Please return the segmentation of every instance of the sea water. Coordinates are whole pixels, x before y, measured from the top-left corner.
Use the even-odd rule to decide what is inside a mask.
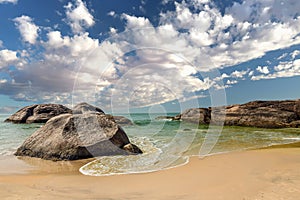
[[[119,174],[138,173],[148,172],[166,169],[182,165],[188,162],[190,156],[198,156],[201,152],[201,148],[206,144],[209,148],[204,156],[234,151],[238,151],[248,149],[254,149],[279,144],[285,144],[300,141],[300,129],[287,128],[285,129],[267,129],[247,127],[221,127],[199,126],[185,122],[155,119],[162,114],[151,114],[151,115],[141,113],[133,114],[122,115],[134,121],[134,125],[130,126],[122,126],[132,142],[142,149],[143,153],[139,155],[119,156],[110,156],[98,157],[93,161],[81,167],[80,172],[86,175],[99,176],[103,176]],[[4,120],[10,115],[0,115],[0,156],[11,156],[27,137],[44,124],[20,124],[4,123]],[[178,113],[169,113],[168,115],[173,116]]]

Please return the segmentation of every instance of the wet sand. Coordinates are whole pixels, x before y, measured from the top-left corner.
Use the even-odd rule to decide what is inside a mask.
[[[222,199],[231,200],[277,200],[281,199],[288,200],[295,200],[299,199],[300,193],[300,148],[277,148],[271,149],[255,150],[216,155],[200,159],[196,157],[191,158],[188,164],[180,167],[146,174],[116,175],[118,176],[98,177],[84,176],[78,172],[78,168],[89,161],[63,162],[55,162],[29,158],[21,159],[12,158],[0,159],[0,199],[106,199],[126,199],[161,200],[159,199],[214,200]]]

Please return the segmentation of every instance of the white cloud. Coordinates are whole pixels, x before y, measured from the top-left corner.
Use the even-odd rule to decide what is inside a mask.
[[[87,28],[91,27],[95,24],[94,17],[92,16],[87,8],[85,3],[81,0],[76,0],[76,3],[74,4],[70,2],[65,6],[66,10],[66,14],[68,22],[73,32],[76,34],[83,32],[85,28]]]
[[[237,84],[239,82],[236,80],[227,80],[226,84],[230,85]]]
[[[239,71],[235,70],[235,71],[231,73],[230,77],[237,78],[243,78],[248,72],[248,70],[243,71]]]
[[[61,33],[58,31],[52,31],[47,34],[48,37],[48,41],[44,43],[45,48],[48,50],[45,55],[50,57],[54,52],[58,56],[63,55],[70,56],[70,59],[66,59],[71,61],[73,57],[76,57],[81,58],[85,53],[86,55],[89,51],[93,50],[98,47],[99,43],[100,42],[96,39],[91,38],[88,33],[85,33],[80,35],[76,35],[72,37],[66,36],[62,37]]]
[[[4,47],[3,46],[3,42],[4,41],[0,40],[0,48]]]
[[[14,19],[15,22],[17,27],[20,32],[21,35],[24,42],[27,42],[31,44],[35,44],[38,36],[39,27],[37,26],[33,23],[33,19],[28,16],[23,15],[20,17],[18,17]]]
[[[193,96],[194,92],[207,90],[212,86],[213,82],[208,78],[201,80],[193,75],[198,71],[195,68],[187,63],[181,58],[172,53],[156,49],[141,49],[135,52],[135,56],[124,56],[122,64],[116,64],[115,69],[121,76],[116,74],[115,78],[107,77],[101,77],[100,82],[106,84],[98,86],[98,100],[101,102],[107,102],[106,96],[112,96],[113,105],[121,107],[132,106],[137,107],[153,105],[159,103],[163,103],[177,99],[180,101]]]
[[[117,33],[117,29],[116,29],[112,27],[109,28],[111,34],[113,34]]]
[[[172,0],[162,0],[162,4],[164,5],[170,2]]]
[[[250,71],[248,74],[249,78],[250,77],[254,75],[254,71]]]
[[[253,76],[255,71],[245,70],[236,70],[230,74],[222,74],[215,78],[201,79],[194,75],[200,72],[223,68],[261,57],[268,51],[290,47],[291,45],[300,44],[300,18],[296,7],[299,3],[294,0],[286,1],[285,5],[280,5],[277,0],[260,1],[256,0],[251,0],[240,3],[235,3],[223,13],[211,2],[206,0],[197,0],[174,2],[176,10],[161,13],[159,25],[155,28],[147,17],[139,17],[123,13],[121,17],[126,21],[125,30],[122,34],[111,27],[111,37],[104,41],[100,41],[85,33],[85,29],[94,25],[95,21],[83,1],[78,0],[74,3],[70,3],[65,7],[68,22],[75,36],[65,36],[59,31],[49,31],[46,41],[41,42],[45,50],[42,60],[26,64],[20,73],[15,75],[13,84],[5,91],[10,94],[15,94],[15,98],[21,99],[31,95],[34,99],[42,98],[46,101],[67,101],[74,86],[75,90],[73,97],[81,102],[83,97],[90,101],[98,101],[105,105],[110,105],[111,97],[120,107],[127,103],[134,106],[142,106],[165,102],[176,99],[188,99],[198,92],[212,88],[221,89],[227,88],[249,75],[254,80],[267,78],[297,75],[297,62],[282,63],[274,68],[275,72],[271,74],[267,66],[257,69],[264,74]],[[29,80],[36,92],[27,94],[21,89],[27,88]],[[228,79],[225,86],[218,83],[221,79]],[[107,15],[116,16],[115,12],[111,11]]]
[[[265,74],[269,74],[270,71],[269,70],[267,66],[259,66],[255,69],[259,72]]]
[[[18,0],[0,0],[0,4],[5,3],[10,3],[17,4]]]
[[[228,74],[224,73],[220,76],[213,79],[216,81],[224,80],[226,78],[230,78],[230,76]]]
[[[109,16],[115,17],[116,15],[115,11],[111,11],[106,14]]]
[[[257,0],[251,0],[241,3],[234,3],[232,7],[227,8],[224,15],[211,3],[204,5],[194,0],[189,2],[184,1],[181,3],[175,3],[176,10],[172,12],[161,13],[160,25],[172,24],[177,32],[179,40],[184,39],[195,52],[200,48],[198,56],[192,57],[186,54],[186,56],[194,61],[196,65],[202,66],[201,58],[203,54],[207,54],[215,68],[230,66],[263,56],[266,52],[274,50],[288,47],[292,45],[300,43],[300,17],[294,18],[299,14],[299,10],[295,5],[300,5],[299,1],[290,0],[283,5],[274,0],[266,1],[262,2]],[[186,47],[181,51],[189,52]],[[182,29],[187,30],[184,32],[177,31]],[[192,11],[191,6],[196,12]]]
[[[92,102],[99,101],[104,107],[111,105],[112,99],[114,104],[121,107],[125,106],[129,98],[131,106],[144,106],[167,102],[175,99],[182,100],[189,99],[194,96],[195,92],[207,90],[215,83],[208,78],[200,79],[194,75],[197,73],[196,67],[192,65],[182,58],[180,54],[161,49],[139,49],[134,52],[135,57],[125,54],[137,48],[121,40],[134,33],[139,34],[141,32],[133,30],[131,33],[125,33],[118,35],[100,43],[98,39],[91,38],[88,33],[72,36],[63,36],[61,32],[57,31],[52,31],[47,34],[47,41],[42,42],[45,51],[42,61],[26,64],[20,73],[14,74],[14,83],[7,83],[5,93],[14,94],[12,97],[16,99],[39,100],[48,102],[69,103],[70,99],[66,94],[72,94],[74,102],[85,101]],[[143,19],[132,19],[127,26],[144,26]],[[168,27],[161,27],[159,34],[163,33]],[[156,42],[161,42],[161,39],[169,39],[166,36],[163,38],[158,37]],[[28,91],[30,81],[30,87],[33,92]],[[22,91],[26,88],[26,92]]]
[[[282,55],[277,58],[277,60],[280,60],[284,58],[289,54],[287,53],[283,53]]]
[[[143,28],[152,27],[152,25],[148,19],[143,17],[137,17],[125,14],[122,14],[122,18],[126,19],[127,23],[126,26],[128,29],[137,28]]]
[[[13,51],[6,49],[2,50],[0,50],[0,69],[15,63],[18,60],[17,53],[16,51]]]
[[[298,56],[300,53],[300,51],[298,50],[296,50],[294,51],[290,54],[293,60],[294,58],[295,60],[296,56]]]
[[[58,31],[52,31],[47,34],[48,40],[48,45],[53,48],[57,48],[61,47],[65,45],[68,45],[70,42],[69,38],[67,36],[64,40],[61,36],[61,33]]]
[[[251,80],[272,79],[286,77],[300,76],[300,59],[295,59],[297,60],[282,62],[280,62],[280,64],[274,67],[275,72],[265,75],[253,76],[252,75]]]

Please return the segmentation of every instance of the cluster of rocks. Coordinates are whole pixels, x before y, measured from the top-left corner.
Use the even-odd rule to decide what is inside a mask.
[[[20,156],[28,156],[54,160],[72,160],[89,158],[97,156],[138,154],[142,152],[136,145],[132,144],[124,131],[118,123],[127,125],[133,123],[128,119],[121,116],[114,117],[114,116],[105,114],[100,108],[84,103],[80,103],[73,108],[73,110],[70,109],[61,105],[53,104],[45,104],[28,106],[23,108],[8,118],[6,121],[16,123],[47,123],[26,139],[22,145],[17,150],[15,155]]]
[[[56,104],[37,104],[33,105],[27,106],[21,109],[7,119],[6,118],[5,122],[22,123],[46,123],[49,119],[58,115],[68,113],[72,113],[72,110],[62,105]]]
[[[22,123],[47,123],[25,140],[14,155],[21,156],[29,156],[55,160],[71,160],[88,158],[98,156],[138,154],[142,152],[136,145],[132,144],[124,131],[120,125],[132,125],[133,123],[125,117],[106,114],[99,108],[86,103],[80,103],[72,109],[56,104],[45,104],[26,106],[9,117],[5,122]],[[176,116],[159,117],[159,119],[164,119],[179,120],[192,123],[203,124],[222,124],[230,126],[248,126],[266,128],[273,128],[300,127],[300,99],[296,100],[276,101],[255,101],[244,104],[239,104],[221,107],[207,108],[191,108]]]
[[[15,113],[5,120],[5,122],[20,123],[20,124],[25,123],[29,124],[32,123],[45,123],[50,119],[54,117],[59,115],[68,113],[71,114],[81,114],[87,112],[97,112],[105,114],[100,108],[96,107],[84,102],[85,103],[80,103],[76,105],[73,109],[70,109],[62,105],[58,104],[38,104],[27,106],[21,109]],[[114,116],[107,114],[106,115],[106,116],[120,125],[133,125],[133,122],[125,117],[121,116]]]
[[[222,107],[206,108],[193,108],[189,109],[178,115],[172,118],[174,120],[180,120],[193,123],[204,124],[223,124],[229,126],[247,126],[263,128],[280,128],[293,127],[295,128],[300,127],[300,99],[296,100],[276,101],[255,101],[244,104],[239,104]]]

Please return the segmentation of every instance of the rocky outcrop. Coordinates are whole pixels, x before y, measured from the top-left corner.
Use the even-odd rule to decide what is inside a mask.
[[[72,111],[73,114],[77,114],[90,113],[95,112],[99,113],[103,113],[105,112],[101,109],[97,107],[91,105],[87,103],[83,102],[84,103],[80,103],[75,106]],[[121,116],[114,116],[107,114],[105,115],[110,119],[114,121],[118,124],[122,126],[127,125],[133,125],[133,122],[125,117]]]
[[[36,105],[27,106],[21,109],[12,115],[7,119],[6,118],[5,122],[22,123],[43,123],[47,122],[50,118],[60,115],[60,114],[71,113],[70,109],[62,105],[56,104],[34,104]]]
[[[299,116],[296,111],[295,107],[299,101],[255,101],[240,105],[235,105],[226,107],[226,114],[225,125],[251,126],[255,127],[272,128],[276,128],[291,127],[293,122],[300,120]]]
[[[72,113],[75,114],[81,114],[85,113],[92,112],[104,113],[105,112],[101,109],[97,107],[91,105],[87,103],[84,102],[82,103],[77,104],[72,110]]]
[[[25,141],[18,149],[15,155],[20,156],[28,156],[54,160],[72,160],[88,158],[97,156],[118,155],[125,155],[143,153],[136,145],[131,144],[126,134],[120,126],[114,121],[101,112],[86,112],[81,114],[65,114],[54,117],[47,122],[44,126],[39,129],[32,135],[28,138]]]
[[[125,117],[121,116],[114,116],[107,114],[106,115],[107,117],[113,120],[118,124],[122,126],[126,126],[133,125],[133,122],[129,119]]]
[[[75,114],[92,113],[104,113],[104,111],[103,110],[99,108],[84,102],[76,105],[72,110],[62,105],[56,104],[38,104],[27,106],[21,109],[7,119],[4,121],[6,122],[21,123],[45,123],[51,118],[57,116],[61,114],[71,113]],[[124,126],[129,125],[133,125],[133,122],[125,117],[121,116],[116,116],[108,115],[107,113],[107,117],[113,120],[120,125]]]
[[[296,127],[300,127],[300,100],[288,100],[286,101],[255,101],[244,104],[227,106],[226,107],[206,108],[194,108],[186,110],[182,114],[178,115],[173,118],[175,120],[180,120],[193,123],[206,124],[222,124],[224,118],[224,125],[233,126],[248,126],[266,128],[273,128]]]
[[[192,122],[190,123],[208,124],[210,122],[211,114],[210,115],[210,110],[206,108],[193,108],[185,111],[176,118],[180,118],[183,121]]]

